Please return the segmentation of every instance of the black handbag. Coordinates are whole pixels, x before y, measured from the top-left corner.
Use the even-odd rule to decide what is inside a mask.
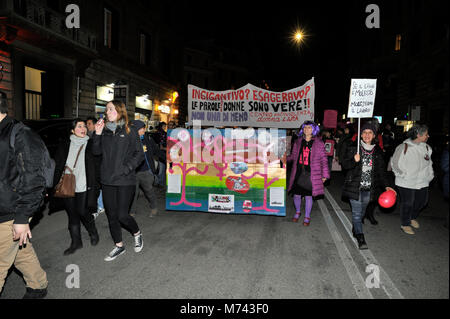
[[[296,185],[303,189],[308,191],[312,191],[311,173],[310,171],[306,171],[304,164],[303,157],[303,151],[302,154],[302,170],[301,174],[297,177],[296,181]]]

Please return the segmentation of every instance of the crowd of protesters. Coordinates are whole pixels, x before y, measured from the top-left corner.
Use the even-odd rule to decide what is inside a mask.
[[[400,203],[400,226],[404,233],[411,235],[420,227],[418,219],[428,200],[428,188],[435,175],[431,158],[433,150],[427,143],[429,134],[427,125],[415,125],[405,138],[396,137],[389,124],[381,128],[377,120],[373,119],[364,122],[359,131],[351,124],[335,129],[323,129],[315,122],[307,121],[292,133],[292,148],[288,158],[288,194],[292,195],[295,211],[292,221],[297,223],[304,211],[303,226],[311,225],[311,214],[314,201],[324,195],[326,183],[330,181],[332,168],[337,165],[344,176],[342,196],[349,200],[352,214],[353,234],[360,249],[368,249],[363,230],[363,224],[366,217],[373,225],[378,224],[373,214],[380,194],[386,191],[391,191],[398,195]],[[117,99],[106,104],[105,118],[73,119],[70,136],[61,142],[54,157],[53,186],[61,182],[63,176],[69,173],[75,176],[75,196],[62,199],[68,218],[68,229],[71,241],[62,254],[69,255],[83,247],[81,236],[81,223],[87,229],[92,246],[98,245],[99,236],[95,223],[98,214],[105,213],[114,247],[105,257],[104,261],[112,261],[126,251],[121,231],[123,227],[134,239],[134,252],[140,253],[144,245],[143,235],[134,217],[138,213],[137,203],[141,189],[149,205],[149,218],[157,214],[157,202],[154,187],[165,187],[167,129],[174,129],[177,125],[172,121],[168,124],[161,122],[153,136],[149,134],[147,125],[139,120],[129,121],[125,104]],[[37,134],[7,115],[8,111],[6,95],[0,91],[0,151],[3,155],[0,165],[0,292],[3,287],[9,269],[13,264],[22,272],[27,286],[25,298],[43,298],[47,293],[47,279],[30,242],[31,234],[29,222],[42,203],[48,186],[36,159],[43,161],[46,148],[39,149],[39,143],[32,143]],[[443,186],[445,196],[448,200],[448,142],[442,153],[440,167],[444,173]],[[389,170],[395,178],[389,178]]]

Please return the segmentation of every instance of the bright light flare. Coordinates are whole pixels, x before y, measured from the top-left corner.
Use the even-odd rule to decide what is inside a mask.
[[[301,44],[304,40],[306,36],[305,35],[304,31],[297,29],[294,33],[292,38],[294,43],[299,44]]]

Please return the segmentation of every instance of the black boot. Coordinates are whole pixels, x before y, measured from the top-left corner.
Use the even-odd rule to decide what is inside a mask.
[[[356,238],[356,234],[353,226],[352,229],[352,233],[354,238]]]
[[[64,251],[64,255],[66,255],[73,254],[76,250],[81,248],[83,247],[81,237],[81,232],[80,225],[69,225],[69,230],[71,238],[71,244],[69,248]]]
[[[365,241],[364,234],[357,234],[356,237],[358,244],[359,249],[362,250],[368,249],[367,243]]]
[[[99,241],[99,237],[97,229],[95,225],[95,220],[91,213],[90,215],[86,218],[88,219],[82,219],[82,221],[90,237],[90,241],[92,246],[96,246],[97,245]]]
[[[370,202],[368,206],[366,209],[365,215],[363,219],[363,224],[366,217],[370,222],[373,225],[377,225],[378,223],[378,222],[374,217],[374,213],[376,206],[375,204],[371,203]]]

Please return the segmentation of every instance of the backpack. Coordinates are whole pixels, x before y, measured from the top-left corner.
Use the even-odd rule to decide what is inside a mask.
[[[16,133],[22,128],[29,131],[30,141],[31,147],[35,148],[38,154],[43,154],[40,158],[41,175],[45,178],[45,188],[52,188],[55,168],[55,162],[50,156],[47,148],[40,136],[22,123],[20,121],[14,125],[11,133],[10,144],[11,148],[15,149],[14,148]]]

